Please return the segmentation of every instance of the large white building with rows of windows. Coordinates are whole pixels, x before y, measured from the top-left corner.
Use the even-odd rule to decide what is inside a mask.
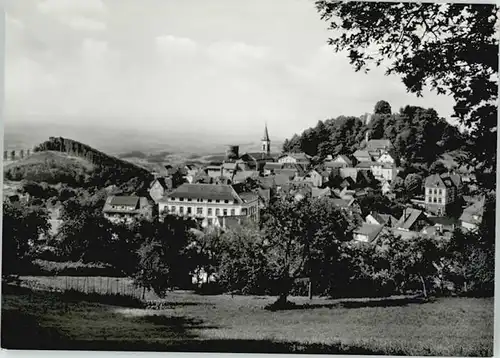
[[[183,184],[172,192],[159,200],[159,213],[163,214],[167,213],[196,218],[202,220],[202,226],[211,226],[216,224],[220,218],[229,216],[246,217],[255,221],[259,221],[259,198],[257,194],[253,193],[237,193],[231,185],[195,184]]]

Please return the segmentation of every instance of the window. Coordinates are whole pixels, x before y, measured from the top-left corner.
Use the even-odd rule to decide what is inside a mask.
[[[182,214],[184,213],[184,207],[180,206],[179,209],[179,213]]]
[[[223,216],[227,216],[227,209],[223,209]]]
[[[208,203],[212,203],[212,199],[208,199]]]
[[[213,225],[213,220],[214,219],[210,218],[208,220],[208,225]]]
[[[442,193],[442,189],[439,189],[438,192],[441,196]]]
[[[434,203],[438,202],[437,201],[436,197],[434,197],[433,200]]]
[[[216,203],[219,203],[220,201],[221,200],[216,200]]]
[[[235,214],[235,209],[231,209],[231,216],[234,216]]]
[[[202,215],[203,211],[203,208],[201,207],[199,207],[195,210],[197,211],[197,215]]]
[[[188,198],[187,201],[190,202],[193,200],[190,198]]]
[[[218,207],[215,211],[216,216],[219,216],[220,214],[220,210]]]
[[[229,200],[224,200],[224,203],[229,203]]]
[[[208,208],[208,216],[212,216],[213,212],[213,209],[212,208]]]
[[[191,214],[192,212],[192,208],[191,207],[187,207],[187,214]]]
[[[442,204],[440,203],[442,203],[442,199],[440,198],[438,198],[438,203]]]
[[[176,207],[175,206],[171,206],[171,212],[175,212],[176,210],[175,211]]]
[[[179,198],[180,201],[184,201],[184,198]]]

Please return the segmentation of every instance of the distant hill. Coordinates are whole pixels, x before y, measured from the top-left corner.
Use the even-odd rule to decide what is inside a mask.
[[[34,152],[31,156],[7,165],[4,169],[6,179],[14,181],[27,180],[52,184],[62,183],[77,188],[103,188],[114,184],[126,193],[135,193],[143,195],[153,177],[149,171],[134,164],[108,155],[85,144],[69,139],[61,137],[52,137],[47,141],[43,142],[34,148]]]

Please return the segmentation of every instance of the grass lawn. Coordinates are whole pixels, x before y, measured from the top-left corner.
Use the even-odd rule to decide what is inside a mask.
[[[313,307],[273,312],[264,310],[263,306],[274,301],[275,297],[229,296],[231,295],[202,296],[187,292],[172,292],[165,300],[166,307],[161,310],[138,309],[65,299],[55,293],[31,291],[25,288],[14,288],[2,293],[2,347],[7,348],[136,350],[248,352],[273,353],[279,352],[367,354],[471,356],[487,356],[493,353],[493,299],[453,298],[441,298],[429,303],[407,303],[400,301],[387,302],[366,300],[338,300],[291,298],[298,304],[310,303]]]

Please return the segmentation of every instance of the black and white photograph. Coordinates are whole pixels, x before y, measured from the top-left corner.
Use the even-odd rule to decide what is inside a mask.
[[[94,351],[250,353],[489,357],[494,355],[494,301],[499,42],[499,7],[493,2],[403,2],[308,0],[4,0],[3,92],[2,227],[1,349],[33,351]]]

